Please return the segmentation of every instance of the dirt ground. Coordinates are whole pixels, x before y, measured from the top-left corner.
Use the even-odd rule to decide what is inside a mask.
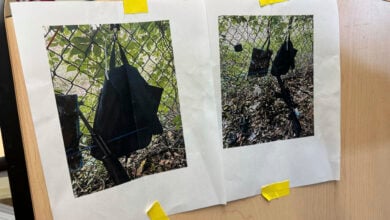
[[[292,128],[292,123],[288,116],[290,112],[285,103],[282,99],[277,97],[276,94],[280,89],[276,78],[269,74],[263,77],[248,78],[241,82],[234,85],[224,86],[222,105],[223,111],[222,115],[223,123],[223,136],[224,148],[235,147],[288,139],[295,138]],[[300,137],[310,136],[314,135],[313,96],[313,71],[309,70],[304,73],[291,72],[282,77],[286,87],[290,90],[293,101],[297,104],[299,113],[299,120],[302,127],[302,131]]]

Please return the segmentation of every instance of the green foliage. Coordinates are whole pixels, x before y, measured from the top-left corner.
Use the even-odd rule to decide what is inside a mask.
[[[114,30],[111,30],[108,24],[102,25],[82,25],[52,26],[45,29],[47,33],[45,37],[48,50],[49,63],[51,68],[54,88],[56,93],[67,94],[77,94],[79,97],[80,109],[92,124],[98,100],[99,91],[105,78],[105,71],[108,67],[114,38]],[[138,69],[143,77],[147,80],[149,84],[163,88],[164,90],[158,112],[161,119],[164,120],[163,126],[175,129],[181,129],[181,120],[180,116],[175,73],[173,61],[173,52],[171,42],[171,35],[168,21],[158,21],[154,22],[130,23],[120,25],[120,29],[117,33],[117,40],[124,48],[129,63]],[[84,134],[89,132],[81,122],[81,130]],[[116,65],[121,65],[119,54],[116,57]],[[81,142],[86,145],[90,139],[82,138]],[[117,55],[120,51],[116,48]]]
[[[175,127],[178,131],[182,126],[181,121],[181,116],[180,115],[176,115],[173,120],[173,122],[175,126]]]
[[[220,55],[221,77],[222,89],[228,93],[235,93],[237,88],[244,88],[247,83],[246,77],[251,59],[252,51],[253,48],[262,48],[268,36],[268,28],[270,35],[270,48],[273,52],[272,60],[289,32],[289,21],[291,16],[219,16],[219,22],[220,44]],[[296,59],[296,66],[298,71],[312,63],[313,45],[313,16],[304,16],[293,16],[293,21],[290,30],[290,36],[295,48],[299,50]],[[240,52],[234,52],[234,45],[241,44],[244,49]]]

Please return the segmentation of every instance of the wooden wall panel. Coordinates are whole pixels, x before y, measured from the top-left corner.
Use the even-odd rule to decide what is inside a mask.
[[[38,149],[37,141],[35,137],[35,131],[32,120],[31,113],[29,106],[26,88],[24,82],[24,78],[21,65],[12,18],[7,18],[6,21],[7,37],[9,45],[10,57],[12,67],[14,84],[15,84],[15,91],[19,116],[24,149],[27,169],[33,206],[34,215],[36,219],[48,220],[52,219],[49,201],[45,182]]]

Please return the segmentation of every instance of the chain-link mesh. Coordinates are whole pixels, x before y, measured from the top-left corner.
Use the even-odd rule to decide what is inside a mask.
[[[295,60],[295,70],[290,70],[287,75],[283,77],[293,96],[300,104],[299,108],[304,126],[302,136],[309,136],[314,134],[313,115],[313,16],[221,16],[219,18],[221,77],[222,94],[224,147],[231,147],[272,141],[276,140],[292,138],[293,136],[289,127],[289,120],[282,121],[282,114],[287,115],[286,109],[275,96],[279,87],[276,79],[273,75],[269,74],[264,77],[248,77],[248,71],[251,61],[253,48],[266,50],[266,39],[270,38],[269,49],[273,52],[268,72],[270,72],[272,63],[280,47],[289,34],[294,47],[298,50]],[[243,121],[247,121],[250,130],[243,135]],[[289,28],[289,20],[293,17],[293,21]],[[237,50],[238,45],[242,50]]]
[[[127,24],[119,24],[119,30],[108,24],[102,25],[74,25],[45,27],[45,37],[52,79],[55,93],[65,95],[74,94],[78,95],[79,108],[92,126],[98,103],[98,97],[109,68],[109,63],[115,32],[118,41],[124,49],[129,64],[137,68],[144,79],[150,84],[164,89],[158,111],[158,116],[164,131],[162,135],[154,136],[148,149],[139,150],[136,154],[130,156],[130,162],[122,160],[123,165],[128,169],[129,176],[133,178],[143,175],[186,166],[185,155],[177,90],[169,25],[169,21],[148,22]],[[80,145],[84,160],[83,172],[86,177],[80,176],[80,172],[72,172],[73,188],[77,196],[112,186],[111,179],[99,180],[98,177],[103,175],[107,177],[107,173],[101,169],[100,161],[94,160],[88,151],[92,144],[90,133],[80,119],[81,138]],[[146,173],[145,162],[151,163],[149,156],[167,152],[178,157],[177,163],[169,166],[153,167]],[[120,57],[116,55],[116,65],[121,65]],[[142,168],[142,172],[138,171]]]
[[[241,81],[246,80],[246,76],[251,59],[251,53],[253,48],[262,48],[267,38],[267,34],[268,22],[271,21],[270,35],[271,41],[270,48],[273,52],[272,60],[273,60],[280,46],[283,42],[288,33],[288,25],[290,16],[220,16],[219,19],[221,55],[222,64],[221,69],[222,82],[227,83],[235,83],[240,85]],[[291,40],[294,44],[294,46],[299,52],[296,57],[296,69],[292,72],[306,72],[312,67],[313,59],[313,23],[312,16],[293,16],[296,18],[294,22],[290,35]],[[243,45],[243,51],[238,53],[234,51],[234,46],[239,44]]]

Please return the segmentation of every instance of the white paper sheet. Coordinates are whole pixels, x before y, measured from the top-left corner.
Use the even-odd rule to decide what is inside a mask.
[[[209,69],[209,46],[205,12],[203,4],[199,1],[165,0],[167,1],[149,1],[149,12],[145,14],[124,15],[122,2],[49,2],[15,3],[11,5],[20,56],[41,158],[52,211],[55,219],[147,219],[145,209],[155,200],[159,200],[168,215],[199,208],[225,203],[221,154],[222,147],[218,137],[215,101],[212,78]],[[76,198],[73,194],[61,135],[61,131],[55,101],[44,37],[43,27],[54,25],[130,23],[157,20],[169,20],[170,24],[175,67],[180,100],[180,104],[188,167],[146,176],[105,190]]]
[[[261,144],[223,149],[223,162],[226,188],[228,201],[239,199],[259,194],[263,185],[283,180],[289,179],[292,187],[339,179],[340,155],[340,78],[338,14],[336,1],[306,0],[293,0],[260,8],[258,0],[205,0],[208,20],[213,70],[216,88],[215,89],[218,102],[219,134],[222,134],[221,99],[220,54],[218,22],[218,17],[226,15],[249,15],[253,16],[282,15],[314,15],[314,136],[284,140],[280,140]]]

